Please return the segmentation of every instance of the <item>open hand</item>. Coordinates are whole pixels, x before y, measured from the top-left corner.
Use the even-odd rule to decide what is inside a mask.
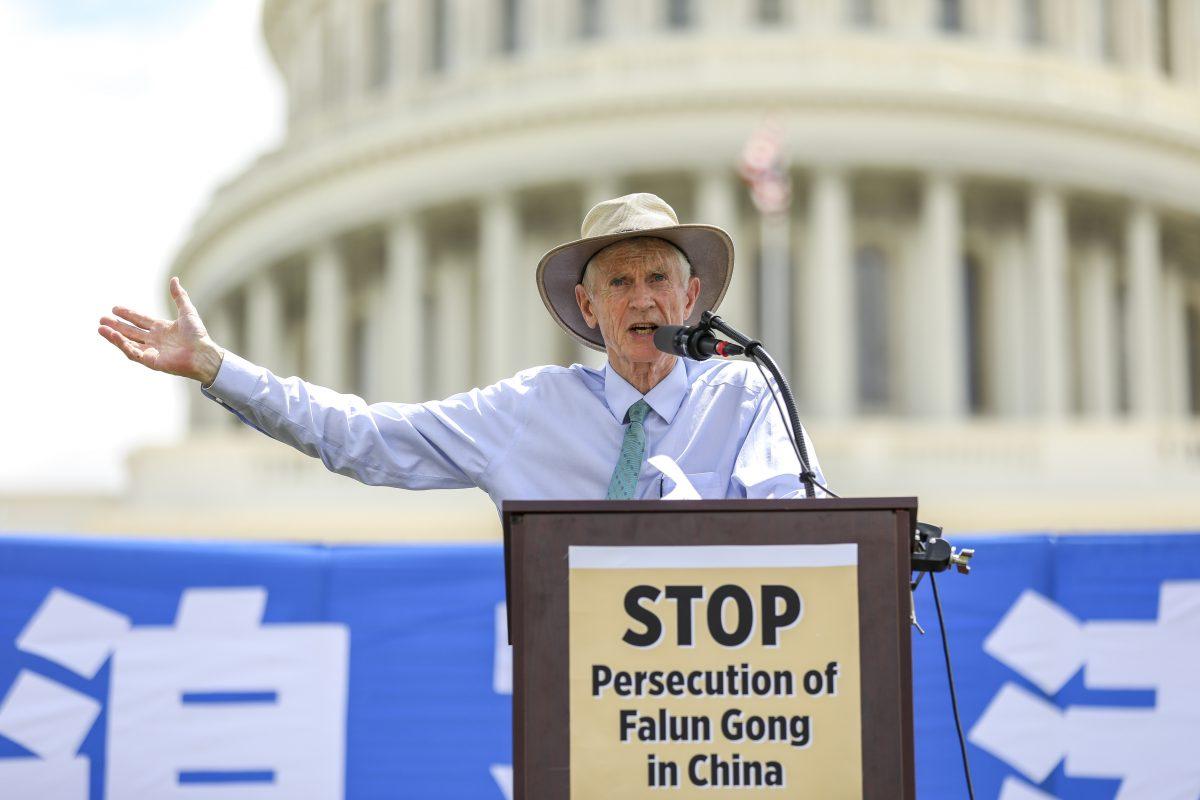
[[[198,380],[206,386],[215,379],[224,353],[211,339],[197,311],[177,278],[173,277],[170,282],[170,291],[179,314],[174,321],[155,319],[121,306],[115,306],[112,311],[116,318],[108,316],[101,317],[98,333],[123,352],[127,358],[154,370]]]

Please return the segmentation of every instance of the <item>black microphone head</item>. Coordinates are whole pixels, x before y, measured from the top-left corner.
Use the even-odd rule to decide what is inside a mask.
[[[665,353],[682,356],[687,355],[683,340],[687,337],[679,335],[686,330],[684,326],[672,325],[658,327],[654,332],[653,339],[656,348]]]

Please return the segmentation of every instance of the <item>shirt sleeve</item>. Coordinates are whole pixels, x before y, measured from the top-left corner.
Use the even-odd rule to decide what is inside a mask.
[[[769,390],[765,390],[760,397],[747,435],[736,458],[731,482],[741,488],[744,497],[752,499],[769,499],[806,498],[805,490],[799,476],[801,471],[799,459],[792,445],[781,412],[782,398],[778,408]],[[802,425],[801,430],[810,468],[817,477],[817,483],[824,485],[825,481],[814,447]],[[818,486],[815,497],[828,496]]]
[[[227,351],[215,380],[201,391],[242,419],[248,425],[323,462],[328,469],[368,484],[418,489],[483,487],[490,467],[499,462],[516,440],[523,423],[524,398],[533,388],[533,373],[524,373],[510,380],[452,396],[446,400],[416,404],[384,403],[369,404],[358,396],[339,393],[294,377],[284,379]]]

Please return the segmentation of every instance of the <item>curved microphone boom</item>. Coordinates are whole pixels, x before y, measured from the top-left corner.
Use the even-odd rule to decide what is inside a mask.
[[[702,313],[700,324],[693,326],[659,326],[652,337],[656,348],[663,352],[703,361],[714,355],[725,357],[746,355],[771,374],[777,385],[771,389],[773,400],[777,388],[786,409],[780,408],[789,438],[794,448],[801,467],[800,477],[807,497],[814,498],[817,480],[809,465],[807,449],[791,389],[778,365],[761,344],[738,331],[710,311]],[[715,329],[735,341],[723,341],[712,334]],[[822,484],[821,489],[831,496],[836,496]]]
[[[684,326],[671,325],[657,327],[653,337],[655,346],[662,352],[685,357],[700,361],[716,356],[726,358],[745,354],[745,349],[740,345],[718,339],[707,328],[700,326]]]
[[[800,478],[804,486],[806,498],[814,498],[818,478],[810,468],[806,444],[792,392],[780,368],[761,343],[747,336],[710,311],[704,311],[698,325],[693,327],[665,326],[670,331],[662,334],[663,328],[656,330],[654,339],[657,347],[664,352],[703,359],[709,357],[701,352],[716,341],[724,344],[726,354],[744,354],[770,373],[777,385],[771,389],[773,400],[777,390],[786,409],[780,408],[788,434],[801,466]],[[734,343],[718,341],[712,334],[713,329],[731,339]],[[822,484],[821,489],[829,496],[837,496]],[[699,356],[692,355],[690,349],[700,352]]]

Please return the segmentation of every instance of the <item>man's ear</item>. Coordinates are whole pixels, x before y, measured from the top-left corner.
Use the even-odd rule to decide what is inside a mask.
[[[700,291],[700,282],[699,278],[695,276],[690,276],[687,287],[687,302],[684,317],[686,319],[690,318]]]
[[[575,294],[578,305],[585,322],[589,328],[596,328],[598,322],[592,308],[592,304],[586,290],[582,284],[575,285]]]

